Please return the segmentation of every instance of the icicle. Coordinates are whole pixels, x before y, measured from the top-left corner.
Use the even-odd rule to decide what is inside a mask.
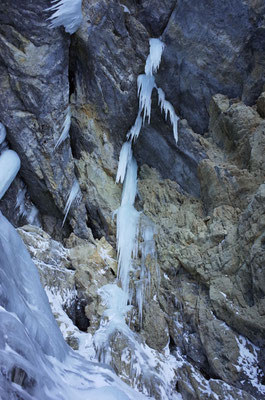
[[[158,93],[158,102],[161,108],[161,112],[164,111],[165,115],[165,119],[167,120],[169,113],[170,121],[171,123],[173,128],[173,132],[176,143],[178,142],[178,122],[179,118],[176,114],[174,109],[171,103],[165,99],[165,95],[164,91],[160,88],[157,89]]]
[[[141,110],[139,110],[137,117],[134,124],[130,130],[127,134],[127,139],[133,141],[131,140],[136,140],[138,138],[142,125],[143,120],[142,119],[141,114]]]
[[[67,114],[63,124],[62,132],[54,148],[56,150],[59,146],[67,137],[69,133],[71,122],[71,110],[69,105],[67,109]]]
[[[137,80],[138,92],[139,100],[139,104],[141,112],[144,111],[143,121],[145,121],[146,117],[148,118],[148,123],[150,123],[151,113],[151,98],[153,89],[156,87],[154,77],[151,75],[147,75],[143,74],[138,76]]]
[[[6,137],[6,130],[5,126],[1,123],[0,124],[0,145],[3,143]]]
[[[123,183],[127,167],[128,162],[130,161],[132,157],[132,153],[131,144],[130,142],[125,142],[122,147],[120,152],[118,168],[116,179],[116,183],[120,182]]]
[[[138,238],[139,214],[134,207],[134,203],[137,191],[137,163],[133,157],[129,162],[127,168],[125,180],[123,188],[121,205],[117,211],[117,236],[118,258],[118,275],[121,281],[123,289],[127,295],[128,299],[129,291],[129,275],[131,268],[133,259],[136,258],[138,251]]]
[[[70,192],[67,202],[64,209],[65,216],[63,221],[62,226],[64,225],[66,219],[69,212],[71,206],[77,195],[79,191],[80,190],[79,185],[77,180],[75,180],[75,181]]]
[[[11,150],[6,150],[1,154],[0,159],[0,199],[2,198],[9,187],[15,178],[20,168],[21,163],[19,157],[15,151]]]
[[[139,220],[139,214],[135,208],[131,205],[126,204],[120,207],[117,212],[117,237],[118,259],[118,275],[121,281],[122,287],[126,294],[128,299],[129,291],[129,286],[130,272],[132,267],[133,259],[137,258],[138,250],[138,242]]]
[[[127,166],[127,169],[126,176],[123,188],[121,205],[129,205],[133,206],[137,192],[137,165],[136,161],[133,157],[129,162]]]
[[[82,22],[83,17],[82,14],[82,0],[50,0],[54,4],[45,11],[54,11],[51,17],[48,18],[48,20],[51,20],[50,27],[55,28],[60,26],[64,26],[66,32],[72,34],[77,31]]]
[[[149,40],[150,47],[150,51],[146,61],[145,69],[145,73],[146,75],[156,73],[160,65],[162,54],[165,46],[163,42],[159,39],[155,38],[153,38]]]

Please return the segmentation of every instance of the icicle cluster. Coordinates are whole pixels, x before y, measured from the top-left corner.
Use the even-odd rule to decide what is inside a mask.
[[[164,48],[164,44],[158,39],[150,39],[150,52],[147,58],[145,66],[145,74],[139,75],[137,80],[139,103],[139,111],[135,122],[127,135],[127,140],[136,140],[138,137],[143,124],[147,120],[149,125],[151,118],[151,102],[153,89],[156,89],[158,93],[159,104],[161,108],[161,112],[164,111],[165,115],[165,119],[167,119],[169,114],[170,120],[173,130],[175,141],[178,142],[178,122],[179,118],[176,114],[174,108],[170,102],[166,100],[163,90],[157,86],[153,74],[157,72],[160,64],[162,55]]]
[[[83,17],[82,14],[82,0],[50,0],[54,4],[46,10],[49,11],[53,11],[53,15],[47,19],[51,21],[50,26],[51,28],[55,28],[60,26],[64,26],[66,32],[72,34],[77,31],[82,22]]]
[[[150,284],[150,272],[146,265],[146,260],[148,256],[155,257],[155,251],[153,238],[154,234],[154,227],[150,224],[140,224],[140,213],[134,208],[134,204],[137,192],[137,163],[133,156],[132,147],[132,141],[138,138],[141,128],[146,119],[150,124],[151,114],[151,100],[153,88],[157,88],[155,81],[154,74],[158,69],[161,61],[164,45],[159,39],[150,39],[150,52],[147,58],[145,68],[145,74],[139,75],[137,80],[139,101],[139,111],[135,123],[127,135],[127,141],[123,144],[120,155],[116,181],[123,183],[123,188],[121,205],[116,212],[117,218],[117,237],[118,259],[118,276],[121,282],[122,288],[126,294],[128,301],[132,300],[133,295],[130,291],[130,275],[136,275],[137,279],[133,279],[135,290],[136,301],[138,309],[140,325],[142,320],[142,310],[144,299],[144,294],[147,288]],[[176,126],[177,122],[177,118],[172,106],[160,94],[161,102],[161,108],[168,110],[171,120]],[[141,251],[141,262],[140,271],[136,264],[136,260],[139,250]],[[141,235],[141,241],[138,240]]]

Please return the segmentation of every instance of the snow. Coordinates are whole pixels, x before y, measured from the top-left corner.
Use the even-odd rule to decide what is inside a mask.
[[[71,111],[70,106],[68,106],[67,111],[67,113],[63,124],[62,131],[62,132],[58,140],[55,145],[55,149],[57,149],[60,145],[67,137],[69,134],[69,132],[71,124]]]
[[[47,11],[53,11],[53,14],[47,20],[51,20],[50,27],[55,28],[60,26],[64,26],[66,32],[72,34],[77,31],[82,22],[83,18],[82,13],[82,0],[51,0],[52,6],[47,9]]]
[[[65,213],[64,219],[62,225],[64,225],[66,219],[70,209],[73,202],[77,196],[79,191],[80,191],[79,185],[77,180],[75,180],[70,192],[69,196],[64,209],[64,215]]]
[[[20,164],[20,159],[16,152],[12,150],[6,150],[1,154],[0,159],[0,199],[2,198],[15,178],[20,168],[21,162]]]
[[[259,366],[258,355],[259,348],[256,346],[243,336],[239,335],[237,341],[239,352],[238,362],[236,367],[239,372],[242,371],[248,379],[252,386],[256,388],[261,394],[265,395],[265,385],[261,384],[260,382],[263,376],[263,373]]]

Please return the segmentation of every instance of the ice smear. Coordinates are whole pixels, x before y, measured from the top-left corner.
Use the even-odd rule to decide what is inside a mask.
[[[67,137],[69,134],[69,132],[71,124],[71,111],[70,106],[68,106],[67,113],[63,124],[62,131],[62,132],[57,142],[56,143],[54,148],[57,149],[60,145]]]
[[[53,11],[53,14],[47,19],[51,21],[50,26],[51,28],[55,28],[60,26],[64,26],[66,33],[73,34],[78,29],[81,24],[83,19],[82,12],[82,0],[51,0],[52,6],[45,11]]]
[[[21,162],[20,164],[20,159],[16,152],[12,150],[6,150],[1,154],[0,159],[0,199],[2,198],[15,178],[20,168]]]
[[[97,350],[97,354],[101,361],[112,365],[112,353],[111,342],[121,339],[121,343],[126,345],[122,351],[121,356],[121,361],[123,365],[122,372],[122,378],[131,381],[133,388],[141,387],[144,394],[150,396],[153,391],[154,384],[162,399],[171,399],[182,398],[174,396],[174,389],[176,377],[176,369],[180,367],[183,363],[181,359],[177,359],[170,354],[168,347],[164,349],[164,354],[160,354],[146,345],[140,342],[137,335],[129,329],[126,323],[126,317],[131,308],[127,303],[127,297],[122,289],[115,284],[110,284],[99,289],[99,293],[106,308],[100,326],[93,339]],[[141,380],[146,383],[143,387],[141,383]]]
[[[75,180],[70,192],[69,196],[64,209],[64,214],[65,214],[62,225],[63,226],[64,224],[70,209],[73,202],[77,196],[79,191],[80,191],[79,185],[77,180]]]
[[[132,154],[131,143],[129,142],[125,142],[122,147],[120,152],[118,168],[116,179],[116,183],[120,182],[123,183],[127,167],[128,163],[131,159],[132,158]]]
[[[16,200],[16,208],[18,208],[19,215],[24,216],[27,214],[26,208],[25,205],[25,196],[27,191],[26,187],[22,188],[18,191],[18,192]]]
[[[5,126],[1,123],[0,124],[0,145],[3,143],[6,137],[6,130]]]
[[[99,295],[101,296],[103,304],[107,307],[101,320],[100,326],[95,334],[93,339],[97,353],[98,358],[100,361],[111,365],[112,360],[111,355],[110,340],[117,330],[130,337],[132,334],[128,326],[126,325],[125,318],[127,314],[130,310],[131,306],[127,305],[128,299],[127,293],[115,284],[108,284],[99,289]]]

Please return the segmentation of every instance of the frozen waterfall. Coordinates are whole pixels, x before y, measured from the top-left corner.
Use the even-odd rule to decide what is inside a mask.
[[[118,378],[112,370],[101,364],[90,362],[73,351],[65,342],[51,311],[48,299],[41,285],[38,272],[17,232],[0,212],[0,357],[0,399],[22,398],[26,400],[100,400],[138,400],[146,398],[130,388]]]

